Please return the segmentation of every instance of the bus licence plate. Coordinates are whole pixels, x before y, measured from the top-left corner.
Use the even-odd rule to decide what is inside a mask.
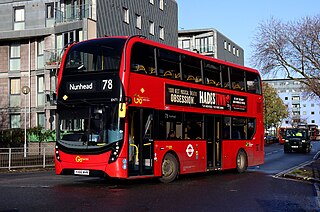
[[[77,175],[89,175],[89,170],[74,170],[74,174]]]
[[[298,146],[292,146],[292,148],[298,148]]]

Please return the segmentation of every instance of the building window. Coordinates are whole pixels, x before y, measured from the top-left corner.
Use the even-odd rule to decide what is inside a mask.
[[[164,0],[159,0],[159,6],[160,10],[163,10],[164,8]]]
[[[311,120],[311,123],[315,123],[315,120]]]
[[[123,8],[123,14],[124,22],[128,24],[129,24],[129,9],[127,8]]]
[[[53,27],[55,23],[54,16],[54,4],[53,2],[51,3],[46,4],[46,27]]]
[[[164,40],[164,35],[165,31],[164,33],[164,28],[161,26],[159,26],[159,35],[160,39]]]
[[[149,34],[154,35],[154,22],[150,21],[149,22]]]
[[[51,92],[55,92],[56,90],[56,77],[57,76],[53,75],[50,77],[50,81],[51,87],[50,85],[51,91]]]
[[[292,99],[294,101],[300,101],[300,96],[293,96]]]
[[[208,37],[208,52],[213,52],[214,41],[214,37],[213,36],[209,36],[211,37]]]
[[[224,49],[227,50],[227,41],[225,39],[224,44]]]
[[[137,14],[136,15],[136,28],[141,29],[142,27],[142,20],[141,15]]]
[[[313,104],[312,102],[311,107],[314,107],[314,103]]]
[[[300,104],[292,104],[292,107],[295,108],[300,108]]]
[[[13,95],[20,94],[20,78],[14,78],[10,79],[10,94]]]
[[[37,65],[38,69],[43,68],[44,66],[44,39],[40,39],[42,40],[38,40],[37,45]]]
[[[184,40],[182,40],[181,44],[182,42],[181,48],[186,50],[190,50],[190,40],[188,39]]]
[[[45,103],[44,92],[44,76],[37,76],[37,106],[39,106],[43,107]]]
[[[303,111],[303,115],[306,115],[308,113],[305,111]]]
[[[154,0],[149,0],[150,5],[151,4],[154,4]]]
[[[239,56],[239,49],[236,49],[236,54],[238,58]]]
[[[313,111],[311,111],[311,115],[315,115],[315,112]]]
[[[228,51],[231,52],[231,45],[232,44],[228,43]]]
[[[236,55],[236,49],[234,45],[233,48],[233,54]]]
[[[211,35],[210,37],[196,38],[195,41],[196,45],[195,47],[198,51],[200,53],[207,53],[211,52],[212,54],[213,50],[213,38]]]
[[[20,43],[12,43],[10,47],[10,71],[16,71],[20,70]]]
[[[285,100],[288,100],[288,97],[285,97]]]
[[[293,116],[300,116],[300,112],[299,111],[295,111],[291,114],[293,114]]]
[[[40,127],[45,128],[45,113],[38,113],[37,116],[37,126]]]
[[[54,4],[53,2],[51,3],[46,4],[46,19],[50,19],[54,18]]]
[[[20,114],[14,114],[10,115],[10,128],[21,128],[21,125]]]
[[[23,7],[15,7],[14,10],[14,30],[24,30],[25,28],[25,8]]]
[[[20,93],[21,89],[20,84],[20,78],[11,78],[10,81],[10,89],[9,106],[12,107],[20,107]]]

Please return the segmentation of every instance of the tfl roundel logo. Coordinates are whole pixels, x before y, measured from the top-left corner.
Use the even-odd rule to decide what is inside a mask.
[[[190,144],[189,144],[186,149],[186,154],[187,152],[188,157],[192,157],[193,153],[194,153],[194,149],[192,145]]]

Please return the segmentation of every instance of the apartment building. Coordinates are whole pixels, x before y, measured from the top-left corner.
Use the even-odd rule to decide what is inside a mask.
[[[121,0],[123,1],[115,0],[97,0],[97,27],[98,37],[118,35],[142,35],[151,40],[177,47],[178,39],[178,8],[175,0]]]
[[[263,80],[277,90],[279,96],[288,107],[289,113],[289,117],[282,121],[281,126],[285,127],[289,127],[296,126],[299,124],[313,124],[320,125],[320,103],[319,98],[308,98],[306,95],[301,83],[290,79],[272,79],[268,80]]]
[[[70,43],[103,36],[120,35],[143,35],[150,39],[170,45],[176,45],[178,40],[177,29],[177,3],[173,0],[125,0],[121,1],[113,0],[23,0],[1,0],[0,5],[0,57],[0,129],[17,128],[23,128],[26,123],[27,128],[39,126],[49,129],[55,129],[55,102],[53,102],[52,96],[56,89],[56,79],[63,48]]]
[[[229,38],[225,36],[217,30],[213,28],[207,29],[183,30],[179,30],[178,35],[178,47],[187,50],[196,52],[207,56],[212,57],[229,62],[241,65],[244,65],[244,50],[238,45]]]

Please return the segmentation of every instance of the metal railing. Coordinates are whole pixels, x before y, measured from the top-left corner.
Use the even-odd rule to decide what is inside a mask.
[[[60,63],[62,55],[61,49],[45,49],[44,52],[44,56],[43,58],[45,67],[46,66],[58,66],[59,62]]]
[[[60,7],[56,8],[55,13],[56,24],[57,23],[62,23],[75,21],[84,19],[85,18],[92,18],[93,14],[92,9],[93,11],[92,5],[90,4],[83,4],[79,5],[73,6],[68,5],[64,5],[64,7]]]
[[[28,148],[27,150],[26,157],[24,157],[24,149],[22,148],[0,148],[0,170],[3,169],[8,169],[8,170],[20,168],[40,168],[53,167],[54,165],[54,150],[50,147],[43,147],[39,148]]]

